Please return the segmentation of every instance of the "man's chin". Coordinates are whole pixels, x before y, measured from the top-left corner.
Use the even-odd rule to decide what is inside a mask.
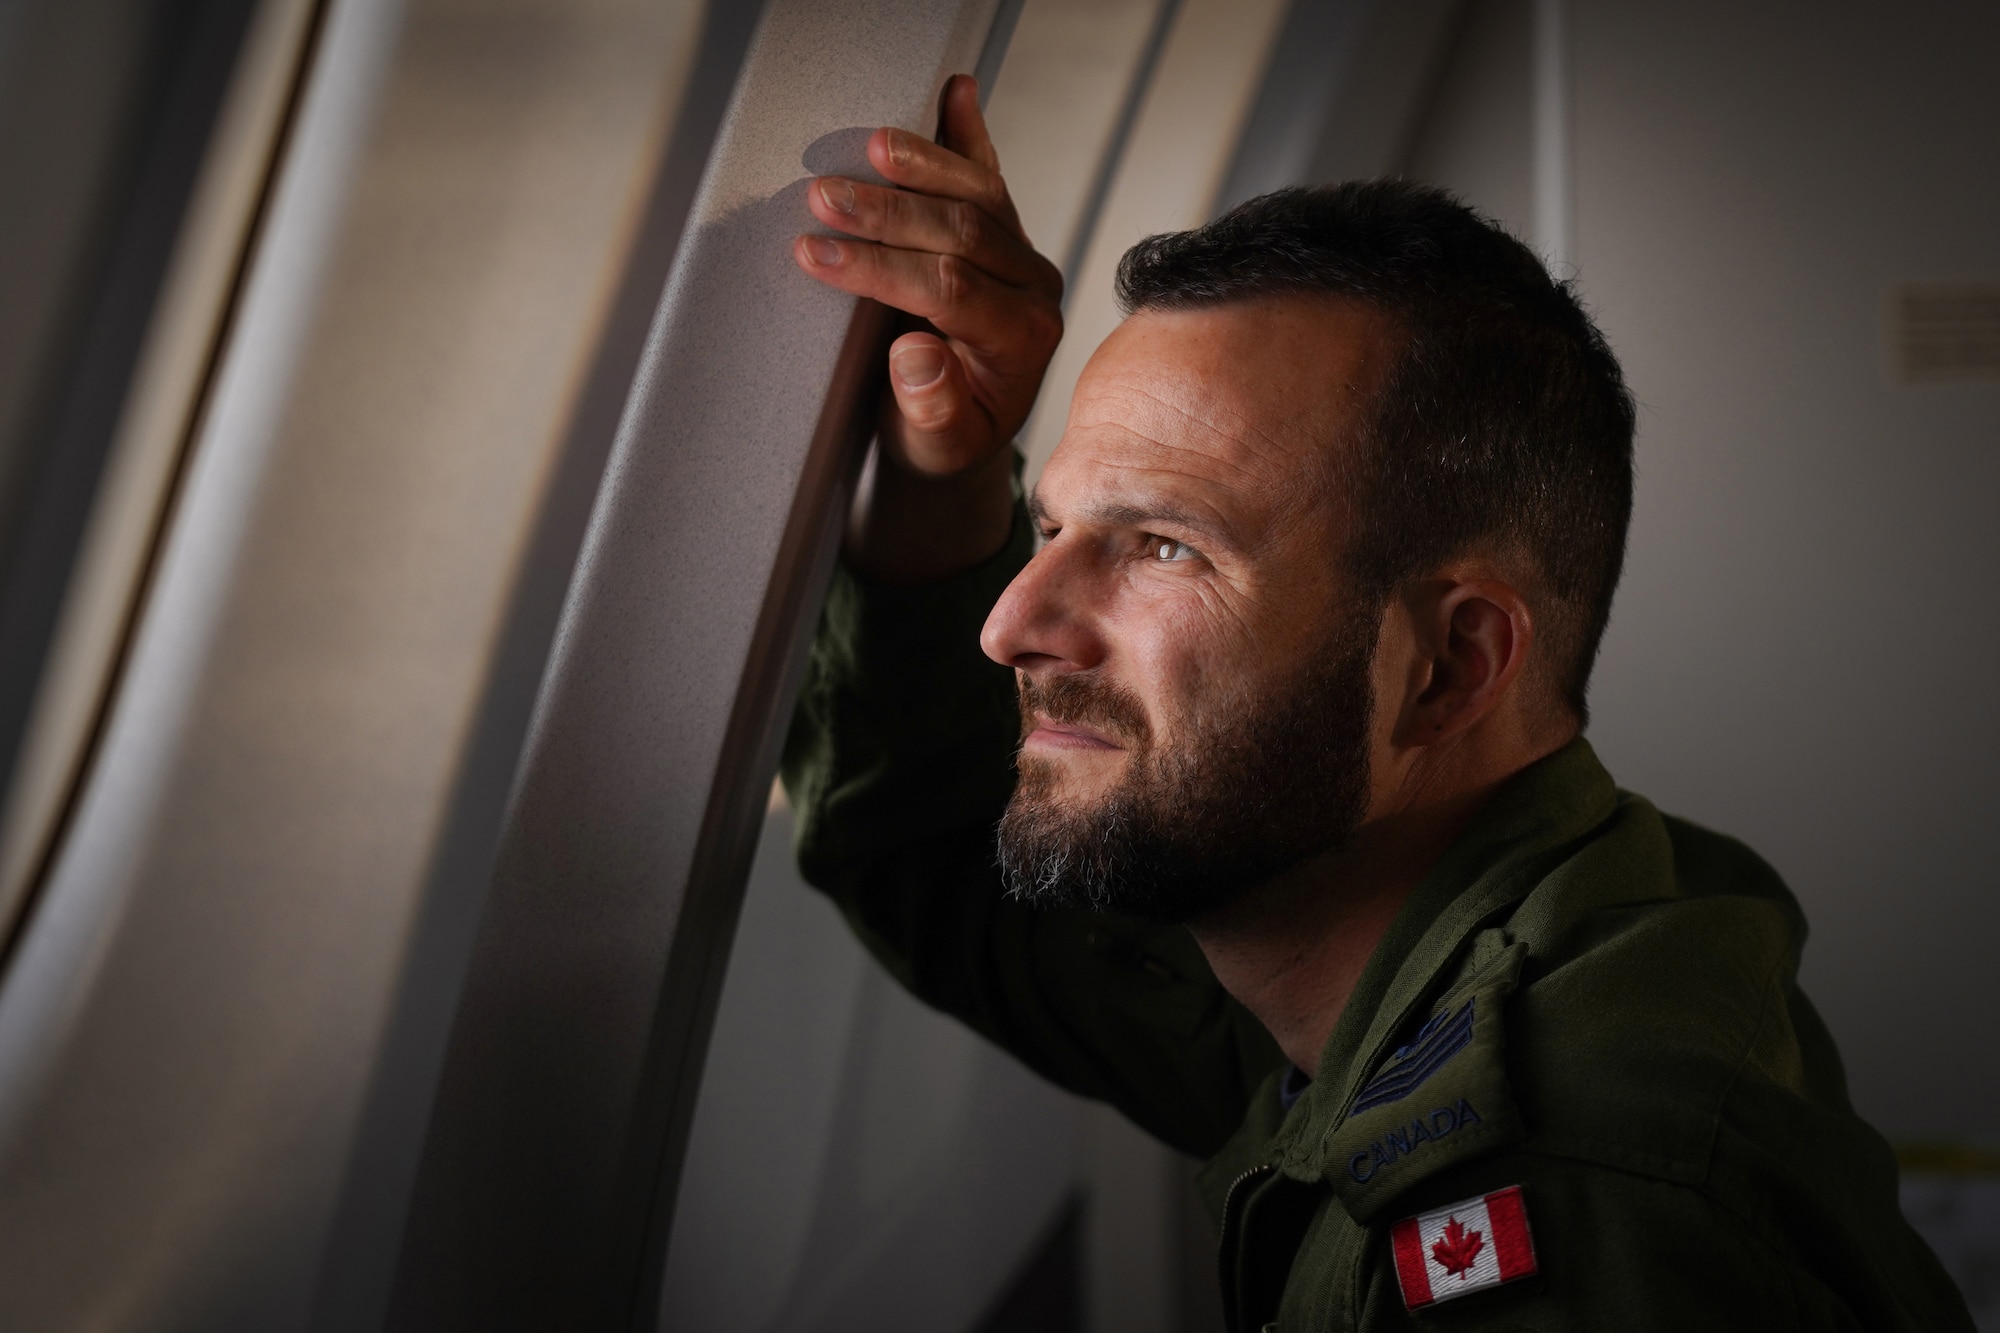
[[[1102,803],[1128,779],[1131,761],[1129,753],[1122,750],[1052,750],[1039,748],[1022,750],[1017,762],[1020,791],[1037,802],[1059,810],[1066,815],[1083,816]]]

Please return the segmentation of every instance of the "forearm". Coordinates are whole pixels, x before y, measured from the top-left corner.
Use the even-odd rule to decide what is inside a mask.
[[[1004,551],[1016,522],[1015,474],[1021,458],[1015,450],[1005,447],[963,470],[940,476],[916,472],[879,444],[867,460],[848,519],[842,556],[851,570],[878,584],[901,588],[937,584],[976,569]]]
[[[948,580],[911,587],[888,586],[845,567],[836,572],[818,630],[783,760],[783,779],[798,816],[798,854],[807,878],[822,887],[895,850],[952,831],[993,828],[1011,792],[1018,723],[1012,672],[985,658],[977,641],[984,615],[1033,550],[1025,516],[1016,516],[1000,551]]]

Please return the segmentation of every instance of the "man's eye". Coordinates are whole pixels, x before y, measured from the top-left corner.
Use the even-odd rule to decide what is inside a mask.
[[[1169,562],[1187,560],[1195,558],[1197,553],[1185,544],[1171,539],[1154,536],[1148,538],[1149,551],[1152,558],[1162,562]]]

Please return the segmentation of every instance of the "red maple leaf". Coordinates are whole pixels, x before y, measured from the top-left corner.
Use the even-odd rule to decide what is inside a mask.
[[[1442,1238],[1432,1246],[1432,1254],[1448,1275],[1456,1275],[1462,1282],[1484,1244],[1479,1231],[1466,1231],[1456,1217],[1448,1217]]]

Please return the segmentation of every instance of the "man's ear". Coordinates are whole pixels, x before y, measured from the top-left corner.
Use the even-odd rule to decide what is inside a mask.
[[[1464,732],[1493,711],[1513,687],[1526,664],[1533,639],[1533,622],[1525,600],[1512,585],[1481,570],[1478,576],[1455,578],[1448,575],[1414,584],[1405,602],[1424,662],[1420,685],[1407,696],[1392,739],[1397,745],[1423,748]]]

